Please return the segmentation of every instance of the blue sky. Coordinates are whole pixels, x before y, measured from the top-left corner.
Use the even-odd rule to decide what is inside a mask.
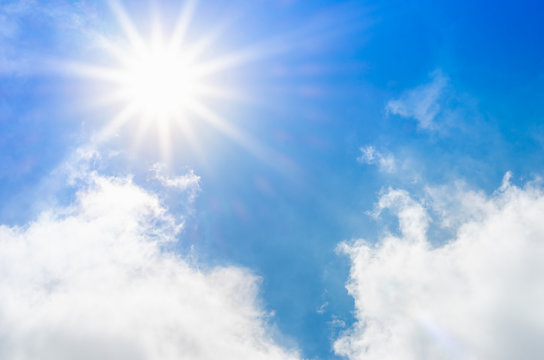
[[[427,1],[218,1],[194,2],[194,12],[174,1],[137,1],[133,2],[8,0],[0,3],[0,242],[0,259],[18,259],[0,269],[0,285],[14,298],[31,293],[39,300],[14,312],[9,301],[0,301],[0,312],[12,325],[0,326],[0,343],[6,343],[5,358],[70,358],[70,354],[43,340],[55,333],[60,344],[95,344],[96,356],[122,358],[135,355],[116,348],[119,333],[127,344],[150,338],[148,347],[139,350],[142,359],[166,358],[149,349],[172,349],[169,353],[207,360],[205,352],[187,353],[203,343],[231,358],[366,359],[434,359],[497,358],[526,351],[527,358],[540,358],[544,351],[530,335],[516,337],[508,331],[531,334],[544,332],[543,310],[525,313],[521,304],[542,298],[542,293],[530,291],[544,284],[539,272],[543,245],[541,185],[544,137],[542,101],[544,73],[543,8],[539,1],[504,2],[459,1],[446,3]],[[137,93],[111,48],[128,49],[121,63],[138,57],[121,20],[123,14],[149,45],[154,13],[166,36],[172,33],[184,8],[190,19],[178,51],[183,54],[203,43],[204,47],[180,78],[191,77],[189,89],[163,81],[174,90],[139,88]],[[155,293],[157,298],[130,302],[135,312],[118,316],[127,329],[91,320],[108,313],[122,314],[117,307],[133,292],[107,291],[92,281],[78,265],[70,245],[89,256],[108,279],[138,269],[150,277],[136,279],[141,294]],[[182,314],[193,311],[205,322],[216,309],[194,296],[188,303],[163,303],[164,299],[186,290],[206,296],[210,304],[228,304],[216,313],[225,317],[225,329],[202,325],[193,346],[184,347],[183,331],[195,330]],[[163,330],[171,314],[181,341],[130,330],[140,309],[148,309],[150,318],[137,318]],[[173,105],[187,111],[164,120],[165,96],[178,90],[203,105],[200,113],[185,102]],[[123,234],[123,225],[150,210],[156,221]],[[185,285],[153,277],[169,261]],[[98,292],[107,300],[82,312],[80,287],[91,301]],[[81,320],[80,340],[62,337],[74,317]],[[121,112],[135,102],[137,111],[119,127],[111,127]],[[110,242],[94,246],[70,221]],[[491,347],[482,336],[489,323],[499,324],[490,338],[506,345]],[[119,80],[105,80],[89,69],[94,66],[113,71]],[[216,60],[220,64],[201,80],[190,75]],[[199,97],[190,92],[207,82],[218,93]],[[157,249],[152,261],[140,252],[142,238]],[[473,326],[476,317],[459,315],[455,322],[448,314],[482,314],[481,303],[492,309]],[[242,335],[229,333],[239,317],[248,323]],[[527,295],[499,301],[496,294],[523,292]],[[254,339],[233,349],[220,347],[247,337]],[[75,275],[53,275],[58,262]],[[126,236],[134,241],[133,248],[114,245]],[[505,314],[517,314],[516,322],[501,322]],[[111,100],[119,89],[132,95]],[[158,92],[160,105],[145,103]],[[99,255],[114,248],[118,258]],[[164,307],[164,315],[149,310],[151,306]],[[497,285],[491,278],[509,273]],[[170,238],[166,246],[154,236]],[[167,122],[167,140],[160,132]],[[46,262],[37,253],[52,254]],[[22,250],[10,254],[19,242]],[[423,315],[414,309],[430,309]]]

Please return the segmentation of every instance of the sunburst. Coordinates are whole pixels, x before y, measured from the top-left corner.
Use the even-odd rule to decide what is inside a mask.
[[[170,150],[171,130],[172,125],[180,126],[190,141],[195,141],[194,130],[190,119],[197,118],[207,122],[220,131],[245,147],[256,148],[256,144],[239,129],[235,127],[212,110],[211,101],[218,97],[228,97],[235,93],[234,89],[220,86],[214,82],[214,77],[221,72],[241,64],[256,55],[250,51],[238,51],[211,59],[203,59],[203,52],[213,43],[208,36],[190,42],[185,35],[193,14],[194,2],[188,2],[182,12],[171,33],[165,37],[159,18],[155,18],[150,34],[146,35],[139,31],[120,3],[112,0],[111,7],[117,20],[123,31],[123,42],[102,35],[98,37],[112,63],[107,65],[72,64],[71,68],[81,75],[107,85],[102,100],[110,104],[120,105],[118,113],[99,134],[98,139],[107,139],[128,122],[137,122],[140,135],[151,127],[157,127],[162,155],[167,158]]]

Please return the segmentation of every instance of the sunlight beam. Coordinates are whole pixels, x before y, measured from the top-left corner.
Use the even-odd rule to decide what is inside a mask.
[[[235,89],[215,83],[218,74],[259,57],[258,50],[249,48],[205,59],[207,52],[224,32],[224,27],[233,19],[226,19],[206,34],[192,41],[187,40],[187,29],[193,18],[196,1],[188,1],[182,8],[171,33],[164,31],[159,9],[153,6],[151,17],[151,27],[148,34],[140,32],[119,1],[111,0],[109,4],[125,40],[96,34],[98,44],[110,58],[111,64],[106,66],[102,60],[97,64],[65,64],[70,71],[81,75],[97,82],[98,106],[120,106],[120,110],[99,134],[97,138],[103,141],[116,134],[120,128],[130,123],[135,137],[135,146],[151,139],[145,135],[152,131],[156,135],[160,154],[167,159],[171,147],[176,143],[173,132],[176,128],[182,132],[187,146],[205,148],[199,141],[193,123],[201,121],[259,157],[264,158],[266,153],[259,144],[232,123],[212,111],[214,100],[240,100],[241,96]]]

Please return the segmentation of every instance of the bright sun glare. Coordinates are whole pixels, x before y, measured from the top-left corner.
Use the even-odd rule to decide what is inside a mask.
[[[138,140],[151,126],[158,130],[160,146],[164,156],[168,155],[171,138],[171,127],[175,125],[180,127],[188,143],[196,143],[190,119],[197,118],[208,123],[214,128],[246,147],[252,147],[251,142],[242,132],[213,111],[210,103],[215,98],[231,98],[233,93],[233,88],[224,89],[213,82],[215,74],[238,65],[255,55],[249,51],[233,53],[207,60],[203,59],[205,50],[213,43],[214,33],[192,41],[186,38],[186,29],[193,15],[194,2],[188,1],[169,36],[164,36],[158,17],[154,21],[149,36],[144,36],[136,27],[126,12],[117,1],[112,1],[112,8],[118,22],[123,30],[124,41],[120,42],[101,35],[97,36],[101,45],[113,60],[111,65],[101,66],[86,64],[76,64],[73,68],[80,74],[107,85],[101,102],[120,106],[119,112],[99,135],[99,139],[107,139],[127,123],[137,120],[136,133]]]
[[[155,118],[155,120],[165,120],[178,114],[189,101],[188,100],[196,95],[198,83],[194,64],[184,58],[180,51],[175,51],[159,44],[153,44],[150,49],[136,56],[131,57],[125,67],[121,72],[120,90],[125,96],[127,101],[132,103],[132,106],[140,107],[140,111],[147,117]]]

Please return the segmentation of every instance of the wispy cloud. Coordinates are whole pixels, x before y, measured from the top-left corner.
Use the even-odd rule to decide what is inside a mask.
[[[94,17],[92,7],[84,2],[65,3],[61,2],[51,2],[43,3],[33,0],[8,0],[0,4],[0,75],[28,75],[50,70],[52,59],[46,59],[43,52],[36,53],[36,49],[43,49],[44,43],[50,42],[50,36],[59,32],[70,33],[72,37],[80,36],[78,43],[82,43],[83,36],[88,31],[89,23]],[[40,32],[28,31],[27,26],[40,24],[44,30]],[[53,56],[55,49],[59,44],[51,44],[49,56]]]
[[[154,174],[154,178],[160,182],[162,186],[190,193],[189,194],[189,201],[193,201],[195,199],[196,195],[200,189],[200,176],[195,174],[194,170],[189,170],[186,174],[182,175],[174,176],[169,176],[164,173],[166,173],[165,164],[156,163],[151,169]]]
[[[329,304],[326,300],[316,311],[317,313],[321,315],[325,313],[327,308]]]
[[[360,152],[360,156],[357,157],[357,161],[361,164],[376,166],[379,172],[389,178],[403,181],[407,183],[415,184],[421,181],[421,175],[420,170],[421,166],[411,153],[405,149],[403,149],[394,153],[386,149],[382,149],[378,150],[374,145],[367,145],[359,148]]]
[[[199,186],[200,177],[191,170],[185,175],[169,177],[164,174],[165,165],[159,164],[155,164],[152,168],[155,178],[160,181],[161,184],[167,187],[171,187],[176,188],[180,190],[186,190],[190,188],[198,188]]]
[[[544,225],[541,220],[544,209],[544,194],[541,187],[531,183],[522,188],[511,185],[507,176],[503,185],[492,196],[481,193],[459,191],[441,196],[456,198],[457,205],[449,210],[454,213],[465,207],[479,209],[462,218],[454,216],[457,230],[455,237],[445,245],[436,247],[427,232],[431,222],[429,199],[417,202],[406,191],[391,189],[382,196],[377,206],[378,213],[388,209],[398,216],[400,234],[386,235],[376,245],[360,240],[340,245],[341,250],[350,256],[352,263],[348,292],[354,297],[357,322],[334,343],[336,353],[352,359],[483,359],[542,358],[544,351],[540,336],[544,331],[544,312],[541,305],[544,301],[544,276],[544,240]],[[448,218],[447,207],[441,206],[443,217]]]
[[[180,228],[176,220],[161,204],[157,197],[134,184],[129,178],[105,177],[92,172],[86,174],[88,184],[79,191],[73,205],[50,208],[35,220],[22,227],[0,226],[0,330],[1,336],[0,359],[42,359],[46,360],[79,359],[162,359],[169,358],[214,359],[218,356],[224,359],[298,359],[297,353],[281,347],[274,339],[267,323],[270,316],[259,306],[258,293],[259,278],[240,267],[217,267],[201,271],[181,254],[167,251],[164,245],[175,241]]]
[[[420,128],[428,130],[432,130],[436,129],[437,125],[436,121],[437,117],[444,108],[444,99],[448,84],[448,78],[443,75],[441,71],[437,70],[431,74],[431,80],[430,82],[412,89],[408,90],[401,94],[399,98],[391,100],[386,104],[386,112],[408,118],[412,118],[417,121]]]
[[[11,73],[21,69],[25,66],[26,59],[17,51],[13,41],[15,39],[19,36],[20,26],[19,22],[21,17],[29,11],[31,3],[27,1],[16,1],[12,2],[8,2],[0,5],[0,74]]]
[[[392,154],[388,153],[383,153],[379,151],[372,145],[368,145],[366,146],[360,147],[361,155],[356,159],[360,163],[372,165],[377,165],[382,172],[388,173],[392,173],[396,171],[397,167],[395,158]]]

